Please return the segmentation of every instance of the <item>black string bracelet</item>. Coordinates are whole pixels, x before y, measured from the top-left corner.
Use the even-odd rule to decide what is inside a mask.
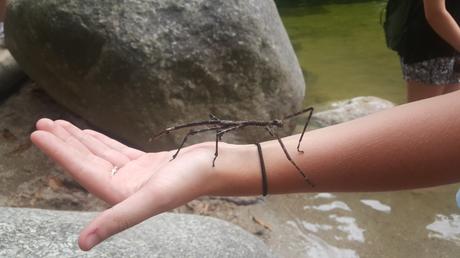
[[[264,162],[263,155],[261,147],[259,143],[255,143],[256,147],[257,146],[259,158],[261,170],[262,180],[262,192],[263,196],[266,196],[268,193],[268,187],[266,171]]]

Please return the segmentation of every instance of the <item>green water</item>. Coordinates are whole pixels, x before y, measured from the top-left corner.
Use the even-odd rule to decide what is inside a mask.
[[[307,84],[307,90],[306,105],[311,105],[359,96],[371,95],[387,99],[399,104],[404,102],[405,98],[404,82],[401,77],[399,59],[395,53],[386,48],[382,28],[380,24],[380,16],[386,1],[355,1],[351,3],[329,3],[332,1],[325,1],[321,4],[307,4],[303,1],[282,1],[287,3],[282,4],[278,2],[279,10],[284,24],[287,30],[303,70]]]

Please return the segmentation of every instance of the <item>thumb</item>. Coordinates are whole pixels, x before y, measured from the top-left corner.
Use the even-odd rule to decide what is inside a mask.
[[[113,235],[131,227],[153,216],[176,207],[182,204],[182,201],[174,198],[165,198],[168,194],[163,192],[163,194],[158,191],[153,191],[148,189],[148,186],[145,186],[128,198],[109,209],[106,210],[97,216],[85,229],[81,231],[78,243],[82,250],[87,251],[94,247],[96,245]]]

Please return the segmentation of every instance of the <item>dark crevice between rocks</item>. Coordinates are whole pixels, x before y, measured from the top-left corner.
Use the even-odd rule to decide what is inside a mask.
[[[7,89],[3,90],[0,91],[0,105],[1,105],[11,96],[15,94],[18,94],[22,87],[22,86],[26,84],[26,83],[29,79],[28,77],[24,75],[25,76],[19,76],[21,77],[12,82],[7,82],[12,84],[11,85],[13,86],[7,87]]]

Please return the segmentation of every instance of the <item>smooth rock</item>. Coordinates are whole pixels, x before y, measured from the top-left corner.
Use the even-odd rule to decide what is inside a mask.
[[[305,84],[299,64],[273,1],[261,0],[216,0],[212,1],[189,0],[11,0],[5,26],[7,46],[30,77],[36,81],[57,101],[98,127],[110,131],[136,145],[152,150],[177,147],[185,133],[173,133],[153,141],[147,141],[152,135],[170,126],[207,118],[212,113],[223,119],[240,120],[250,119],[265,120],[282,117],[300,109],[304,98]],[[237,136],[230,136],[225,140],[250,143],[266,137],[268,133],[262,130],[237,131]],[[189,143],[215,139],[214,134],[210,133],[192,136]],[[293,124],[285,127],[280,134],[292,133]]]
[[[191,215],[167,213],[157,216],[114,236],[87,252],[80,251],[77,244],[77,240],[80,230],[98,214],[85,212],[71,212],[10,208],[0,208],[0,257],[201,257],[274,257],[265,244],[255,236],[230,223],[210,217]]]
[[[322,109],[326,110],[314,114],[311,121],[311,125],[315,128],[319,128],[328,126],[348,121],[387,109],[395,106],[395,104],[387,100],[372,96],[360,96],[347,100],[335,102]]]

